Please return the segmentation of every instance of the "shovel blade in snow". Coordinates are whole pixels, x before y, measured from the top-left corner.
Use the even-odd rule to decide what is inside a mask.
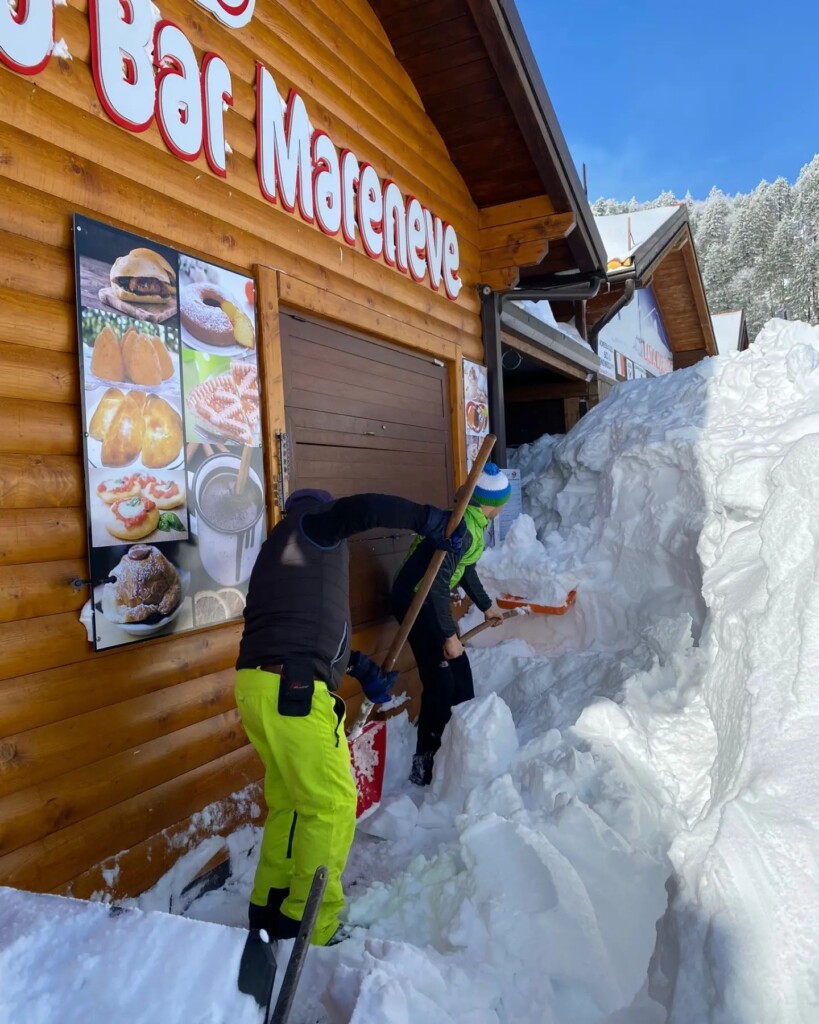
[[[363,727],[355,738],[350,740],[350,752],[352,768],[358,795],[356,816],[360,817],[363,813],[380,802],[382,793],[386,755],[386,721],[370,721]]]
[[[556,606],[551,606],[534,603],[524,598],[506,593],[502,598],[498,598],[496,602],[499,608],[508,609],[525,608],[535,614],[556,615],[563,615],[575,604],[576,590],[570,591],[564,604]]]

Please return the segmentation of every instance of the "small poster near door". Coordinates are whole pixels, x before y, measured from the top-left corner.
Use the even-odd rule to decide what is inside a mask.
[[[488,380],[486,367],[464,359],[463,366],[464,399],[465,405],[466,449],[467,473],[469,471],[479,451],[484,438],[489,434]]]
[[[74,222],[80,361],[85,449],[93,642],[99,650],[224,622],[242,616],[251,569],[267,532],[256,340],[254,280],[130,233],[76,214]]]

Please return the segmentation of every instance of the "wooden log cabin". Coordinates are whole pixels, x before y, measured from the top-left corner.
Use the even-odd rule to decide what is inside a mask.
[[[445,505],[466,474],[462,361],[484,362],[481,296],[516,285],[521,267],[547,264],[548,273],[602,275],[601,245],[511,0],[255,0],[159,0],[160,22],[147,0],[118,5],[104,0],[0,4],[0,570],[0,884],[38,891],[116,898],[147,890],[198,838],[227,833],[253,816],[262,769],[239,724],[232,689],[241,620],[96,652],[79,617],[87,598],[89,545],[72,217],[78,213],[254,280],[268,522],[276,521],[283,494],[298,486],[323,486],[339,495],[372,488]],[[407,538],[372,535],[353,545],[353,605],[357,645],[375,655],[385,652],[394,629],[385,612],[390,576],[405,551]],[[319,211],[306,209],[319,172],[335,170]],[[340,163],[367,187],[339,196]],[[390,184],[393,219],[378,218]],[[414,694],[418,684],[406,657],[404,681]],[[337,201],[348,220],[334,233]],[[304,123],[313,165],[305,170]],[[345,693],[353,713],[358,703],[353,684]]]

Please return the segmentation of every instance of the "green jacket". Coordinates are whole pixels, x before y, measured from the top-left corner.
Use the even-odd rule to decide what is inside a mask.
[[[426,602],[432,606],[440,633],[440,640],[457,632],[452,615],[450,592],[460,585],[481,611],[486,611],[491,605],[491,601],[481,584],[475,567],[484,551],[484,532],[488,524],[488,519],[478,506],[468,505],[464,517],[467,530],[460,556],[448,552],[433,584]],[[393,587],[393,609],[400,620],[404,615],[436,550],[431,542],[420,536],[415,538],[402,565],[396,575]]]

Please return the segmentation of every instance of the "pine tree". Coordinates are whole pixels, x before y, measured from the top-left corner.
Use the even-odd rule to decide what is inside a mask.
[[[715,313],[738,308],[744,309],[751,337],[755,336],[766,320],[777,314],[814,323],[819,321],[819,158],[818,154],[802,170],[794,186],[781,176],[771,184],[763,180],[751,193],[728,196],[714,187],[704,201],[695,200],[689,191],[683,201],[687,208],[711,311]],[[673,192],[665,191],[654,200],[641,205],[635,201],[597,200],[594,211],[608,214],[673,205],[677,202]]]

